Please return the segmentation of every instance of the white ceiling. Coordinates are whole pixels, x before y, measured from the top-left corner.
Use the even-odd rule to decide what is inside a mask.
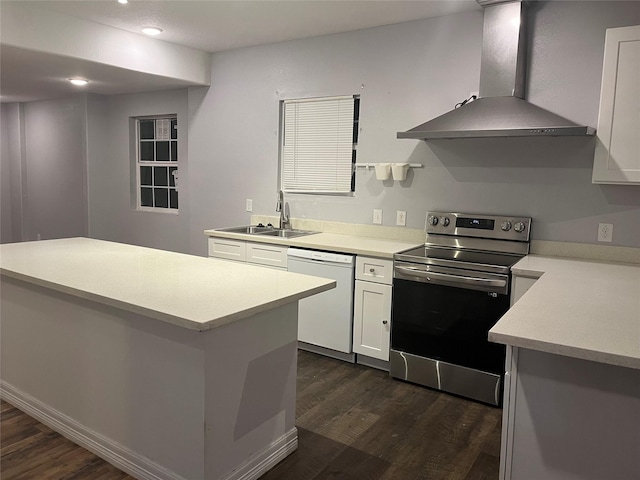
[[[475,0],[423,0],[419,1],[393,0],[230,0],[158,0],[154,1],[132,0],[124,6],[114,0],[62,1],[31,1],[30,5],[114,27],[138,34],[142,26],[157,26],[164,30],[159,39],[208,52],[212,52],[349,31],[416,20],[480,8]]]
[[[125,6],[114,0],[87,0],[65,1],[28,1],[30,7],[67,15],[138,34],[143,26],[157,26],[164,30],[156,39],[208,52],[213,52],[356,30],[481,9],[475,0],[425,0],[417,1],[395,0],[234,0],[181,0],[131,1]],[[47,78],[64,78],[71,66],[101,80],[98,84],[92,83],[90,91],[103,94],[130,93],[147,90],[183,87],[184,83],[170,79],[61,56],[55,56],[3,44],[0,59],[0,91],[3,101],[29,101],[68,95],[73,91],[69,85],[48,81]]]

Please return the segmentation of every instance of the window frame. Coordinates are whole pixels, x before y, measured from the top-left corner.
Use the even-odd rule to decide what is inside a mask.
[[[286,193],[297,195],[319,195],[349,197],[354,197],[356,192],[356,184],[355,186],[357,153],[360,129],[360,94],[354,94],[352,95],[344,95],[298,98],[284,99],[279,102],[280,123],[278,165],[278,181],[279,189]],[[285,187],[284,158],[285,154],[286,116],[286,105],[293,103],[305,103],[327,101],[343,100],[346,99],[353,99],[353,117],[351,123],[351,140],[350,179],[350,189],[345,191],[311,190]]]
[[[150,212],[168,214],[179,214],[179,173],[180,171],[178,150],[179,146],[178,129],[176,128],[176,135],[174,140],[171,130],[174,121],[177,128],[178,122],[178,114],[162,114],[160,115],[153,115],[134,117],[135,147],[135,160],[134,164],[135,172],[135,210],[142,212]],[[154,167],[167,168],[167,183],[166,187],[168,191],[167,207],[142,205],[142,187],[148,187],[152,189],[159,187],[154,184],[154,179],[155,174]],[[156,156],[156,142],[165,140],[156,138],[156,127],[155,120],[169,120],[169,132],[168,136],[169,148],[169,160],[155,160]],[[140,122],[148,121],[154,119],[154,138],[147,141],[154,143],[154,160],[141,160],[141,149],[142,143],[147,143],[141,137],[141,131]],[[152,170],[152,181],[151,185],[142,185],[141,171],[141,167],[150,167]],[[171,208],[171,193],[172,189],[176,192],[177,208]],[[175,142],[175,148],[176,160],[171,160],[172,154],[171,142]],[[172,180],[172,171],[178,172],[173,177],[174,186],[171,186]],[[164,185],[160,185],[159,188],[164,188]]]

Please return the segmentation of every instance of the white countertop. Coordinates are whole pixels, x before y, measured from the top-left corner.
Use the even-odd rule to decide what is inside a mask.
[[[540,277],[531,288],[524,294],[489,332],[489,339],[494,342],[620,366],[640,369],[640,266],[621,264],[604,263],[529,255],[513,266],[512,271],[517,276]]]
[[[419,243],[368,237],[331,233],[320,233],[294,238],[281,238],[259,235],[232,233],[212,229],[204,231],[205,235],[214,237],[241,240],[262,243],[267,243],[350,254],[392,259],[394,254],[420,246],[425,242]]]
[[[144,315],[196,331],[206,331],[335,287],[335,281],[281,271],[154,249],[84,238],[63,239],[0,245],[0,274],[15,278],[65,293]]]

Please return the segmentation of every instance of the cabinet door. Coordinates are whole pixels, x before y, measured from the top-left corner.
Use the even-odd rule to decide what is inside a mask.
[[[354,309],[353,352],[385,361],[389,361],[390,329],[392,285],[388,285],[357,280],[355,284]]]
[[[607,29],[606,34],[599,116],[598,121],[596,146],[594,160],[593,183],[636,184],[640,182],[640,118],[638,114],[640,107],[640,26]]]
[[[214,238],[210,237],[208,243],[209,256],[217,258],[242,262],[245,262],[246,258],[246,242],[243,241],[231,240],[220,238]]]
[[[272,267],[286,269],[287,267],[287,246],[283,246],[261,243],[251,243],[247,243],[246,258],[246,262]]]

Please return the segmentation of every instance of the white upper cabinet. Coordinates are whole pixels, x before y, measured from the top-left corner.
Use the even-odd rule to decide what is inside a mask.
[[[640,25],[607,29],[606,33],[602,83],[593,174],[593,183],[632,184],[640,184]]]

